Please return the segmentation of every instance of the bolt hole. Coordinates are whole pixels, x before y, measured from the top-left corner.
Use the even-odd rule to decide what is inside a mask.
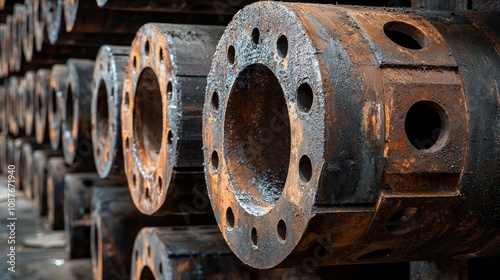
[[[136,187],[137,181],[137,179],[135,174],[133,174],[133,178],[132,179],[134,187],[135,185]]]
[[[287,56],[288,48],[288,41],[286,36],[284,35],[282,35],[278,38],[277,43],[277,47],[278,53],[281,58],[285,58]]]
[[[137,58],[135,55],[133,58],[133,65],[134,69],[137,68]]]
[[[126,107],[127,106],[129,106],[129,93],[127,90],[125,93],[124,99]]]
[[[129,142],[129,138],[127,137],[125,140],[125,148],[128,149],[130,148]]]
[[[217,151],[214,150],[211,157],[211,168],[212,174],[216,174],[218,170],[219,160],[219,159]]]
[[[257,45],[259,43],[260,37],[260,33],[258,28],[254,28],[252,32],[252,40],[255,45]]]
[[[364,261],[378,259],[390,257],[391,253],[392,255],[392,250],[388,249],[379,249],[381,250],[377,250],[364,254],[357,258],[358,261]]]
[[[303,155],[300,159],[299,164],[299,173],[300,177],[303,182],[309,182],[312,176],[312,164],[310,159],[307,155]]]
[[[169,145],[172,145],[174,140],[173,134],[171,130],[169,130],[167,135],[167,139],[169,140],[167,140]]]
[[[235,58],[235,50],[234,46],[230,45],[227,52],[228,61],[232,64],[234,64]]]
[[[277,229],[278,235],[281,240],[281,241],[285,241],[287,236],[287,229],[286,224],[282,219],[278,222]]]
[[[145,43],[145,47],[144,51],[145,49],[145,53],[148,57],[149,56],[150,48],[150,44],[148,39]]]
[[[235,221],[234,215],[233,211],[231,207],[228,207],[226,211],[226,223],[228,228],[231,229],[234,227]]]
[[[161,262],[159,262],[158,265],[159,269],[159,273],[162,274],[163,274],[163,267]]]
[[[211,104],[212,104],[212,108],[216,111],[218,110],[219,104],[219,99],[218,94],[215,90],[212,95]]]
[[[160,175],[158,178],[157,185],[158,183],[158,190],[161,194],[163,186],[162,185],[162,179]]]
[[[425,36],[419,29],[413,26],[403,22],[388,22],[383,27],[385,35],[392,41],[397,44],[403,47],[410,49],[418,50],[423,48],[423,44]]]
[[[420,101],[411,106],[406,115],[405,120],[405,131],[408,139],[413,146],[419,150],[428,149],[434,146],[439,139],[445,125],[444,119],[446,114],[442,108],[435,103],[427,101]]]
[[[171,100],[173,95],[173,87],[171,81],[169,81],[167,85],[167,96],[168,100]]]
[[[297,92],[297,99],[300,110],[307,113],[310,109],[312,105],[313,101],[313,93],[312,89],[308,83],[303,83],[305,84],[300,85]]]
[[[163,53],[163,48],[160,48],[159,53],[160,61],[164,62],[162,61],[164,60]]]
[[[151,255],[151,250],[150,246],[147,247],[147,252],[149,258]]]
[[[399,211],[392,216],[387,223],[386,226],[387,231],[392,234],[398,235],[407,233],[411,231],[417,226],[419,221],[418,208],[414,207],[409,207]]]
[[[251,240],[254,247],[257,247],[258,237],[257,231],[255,227],[253,227],[251,231]]]
[[[150,199],[150,192],[148,187],[146,187],[145,191],[145,195],[147,199]]]

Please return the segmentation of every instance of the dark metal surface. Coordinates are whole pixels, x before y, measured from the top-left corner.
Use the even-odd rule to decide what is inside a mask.
[[[48,99],[47,113],[47,117],[49,128],[49,136],[50,144],[51,148],[55,151],[60,149],[61,137],[62,133],[61,114],[61,105],[63,93],[65,85],[67,78],[67,70],[66,65],[62,64],[56,64],[51,68],[50,83],[50,93]]]
[[[134,205],[126,184],[106,187],[93,187],[92,203],[91,250],[94,279],[111,279],[117,275],[121,275],[125,271],[127,276],[130,272],[134,242],[137,234],[142,228],[150,226],[177,226],[186,225],[186,220],[181,216],[177,215],[173,216],[157,217],[141,214]],[[198,220],[190,220],[190,225],[214,222],[212,217],[206,216],[204,222],[201,215]]]
[[[50,227],[54,230],[60,230],[64,229],[64,176],[72,171],[66,165],[63,157],[50,157],[47,163],[47,208],[48,222]]]
[[[54,157],[61,156],[60,152],[54,152],[49,149],[40,149],[33,151],[33,188],[34,198],[38,212],[39,216],[46,216],[48,212],[47,177],[48,172],[47,169],[47,163],[50,157]]]
[[[76,59],[69,59],[66,64],[67,70],[67,78],[63,94],[61,105],[62,141],[63,152],[66,163],[70,166],[76,167],[80,170],[91,171],[95,170],[95,166],[93,156],[93,151],[91,139],[91,103],[92,93],[91,89],[92,81],[92,72],[94,68],[94,61],[90,60]]]
[[[204,116],[204,145],[206,174],[210,197],[219,226],[232,250],[246,263],[259,268],[294,265],[318,253],[318,264],[367,263],[488,255],[494,252],[490,248],[500,240],[500,203],[495,198],[500,191],[500,130],[500,100],[497,86],[500,69],[500,57],[495,49],[496,33],[476,27],[461,13],[419,11],[265,2],[247,7],[232,20],[219,43],[208,80]]]
[[[36,72],[32,71],[28,71],[25,75],[25,81],[23,107],[23,114],[22,118],[24,118],[24,130],[26,136],[30,136],[34,135],[36,130],[35,125],[34,117],[35,105],[36,78]]]
[[[134,202],[140,211],[146,214],[164,214],[188,212],[204,212],[211,211],[206,195],[206,189],[203,177],[203,156],[201,150],[201,117],[203,102],[203,90],[206,84],[206,78],[216,43],[223,31],[223,27],[198,26],[193,25],[147,24],[140,29],[132,44],[124,86],[124,94],[121,112],[125,170]]]
[[[48,98],[50,91],[50,69],[39,69],[36,73],[36,84],[35,89],[34,110],[35,135],[37,143],[42,144],[48,144],[48,137],[47,110],[47,106]]]
[[[92,135],[93,151],[95,163],[97,171],[101,178],[105,178],[125,180],[126,176],[124,172],[123,163],[123,154],[121,132],[121,107],[123,91],[123,83],[125,76],[125,71],[130,51],[130,47],[104,45],[101,48],[97,56],[93,76],[91,109]]]
[[[35,29],[34,16],[35,18],[34,11],[34,0],[27,0],[24,2],[25,6],[25,12],[26,14],[24,18],[22,29],[22,44],[24,57],[27,62],[30,62],[33,56],[34,50],[34,41]]]

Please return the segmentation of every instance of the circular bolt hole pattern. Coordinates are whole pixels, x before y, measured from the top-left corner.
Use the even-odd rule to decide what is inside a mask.
[[[309,84],[305,83],[301,85],[300,85],[297,92],[297,99],[299,107],[302,112],[309,112],[313,102],[313,93],[312,89]]]
[[[278,235],[281,240],[284,241],[286,240],[287,234],[287,230],[286,223],[282,220],[281,219],[278,223],[277,228]]]
[[[235,50],[234,46],[230,45],[227,52],[228,61],[232,64],[234,64],[235,60]]]
[[[278,53],[281,58],[285,58],[287,56],[288,48],[288,41],[286,36],[284,35],[282,35],[278,38],[277,43],[277,49]]]
[[[232,229],[234,226],[235,222],[234,215],[233,211],[231,207],[228,207],[226,211],[226,226],[230,229]]]
[[[383,28],[386,36],[392,41],[396,44],[409,49],[418,50],[423,48],[424,43],[425,39],[425,35],[417,28],[413,26],[403,22],[390,22],[385,24]]]
[[[219,106],[219,100],[218,93],[215,91],[214,90],[211,101],[212,107],[215,111],[217,111]]]
[[[419,150],[428,149],[435,145],[439,138],[443,130],[444,124],[443,120],[440,116],[445,114],[443,109],[434,103],[426,101],[420,101],[411,106],[406,115],[405,120],[405,131],[408,139],[413,146]]]
[[[149,56],[150,48],[149,40],[147,40],[145,44],[145,48],[144,51],[145,49],[145,53],[148,57]]]
[[[312,176],[312,164],[310,159],[307,155],[303,155],[300,160],[299,163],[299,174],[302,181],[307,183],[308,182],[309,182]]]
[[[257,247],[258,238],[257,231],[255,227],[253,227],[251,231],[251,239],[253,246]]]
[[[418,208],[413,207],[409,207],[399,211],[390,218],[386,225],[386,229],[389,233],[397,235],[404,234],[409,232],[413,230],[417,226],[419,221]]]
[[[211,158],[211,168],[212,174],[216,174],[218,170],[219,160],[218,154],[217,151],[213,151]]]
[[[259,43],[260,37],[260,33],[258,28],[254,28],[252,32],[252,40],[255,45],[257,45]]]

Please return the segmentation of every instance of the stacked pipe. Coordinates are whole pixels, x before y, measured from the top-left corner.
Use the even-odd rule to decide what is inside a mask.
[[[500,101],[497,88],[500,69],[500,15],[495,12],[438,12],[434,11],[270,2],[253,3],[238,13],[227,27],[213,25],[227,22],[237,9],[255,1],[239,1],[220,6],[210,1],[25,0],[15,1],[0,28],[0,155],[0,168],[5,174],[10,164],[20,167],[17,179],[27,198],[33,198],[39,215],[48,217],[49,226],[55,230],[65,229],[69,258],[91,258],[95,280],[130,274],[134,279],[211,277],[300,279],[353,276],[353,268],[373,277],[372,268],[398,270],[405,276],[426,275],[443,266],[447,276],[462,273],[462,261],[413,261],[497,255],[500,247],[500,206],[495,198],[500,191]],[[386,5],[385,1],[376,1],[371,5]],[[189,24],[146,23],[152,21]]]
[[[254,267],[263,268],[294,265],[317,253],[323,256],[316,261],[321,265],[348,263],[381,262],[489,255],[497,251],[500,241],[498,202],[500,175],[497,171],[500,167],[500,108],[495,79],[500,71],[500,60],[497,47],[500,37],[493,29],[475,27],[485,19],[472,13],[449,13],[394,11],[370,8],[262,2],[243,9],[229,25],[219,43],[208,79],[204,115],[204,156],[210,197],[219,226],[228,244],[240,259]],[[495,128],[482,126],[484,120]],[[481,46],[481,51],[477,50],[472,41]]]

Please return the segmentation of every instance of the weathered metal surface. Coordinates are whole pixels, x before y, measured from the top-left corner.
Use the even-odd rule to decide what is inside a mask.
[[[25,4],[16,4],[14,7],[14,12],[12,16],[12,23],[10,31],[11,31],[11,49],[9,55],[9,70],[12,72],[16,72],[21,69],[22,55],[22,38],[21,36],[22,18],[25,13]]]
[[[61,21],[63,14],[63,0],[41,0],[41,4],[43,12],[45,15],[46,23],[45,25],[47,32],[48,39],[51,44],[53,44],[57,41],[60,29],[61,29],[62,21]]]
[[[32,0],[32,9],[34,28],[34,46],[36,51],[40,52],[42,49],[43,44],[45,39],[45,14],[42,9],[41,4],[41,0]]]
[[[51,71],[48,69],[39,69],[36,73],[36,81],[34,103],[34,114],[35,132],[35,136],[37,143],[42,144],[47,144],[49,139],[48,131],[47,116],[47,107],[48,97],[50,93],[50,75]]]
[[[22,30],[22,46],[24,57],[27,62],[30,62],[33,57],[34,49],[34,41],[35,29],[34,16],[35,18],[34,11],[34,0],[25,0],[24,5],[25,3],[25,12],[26,14],[24,18]]]
[[[66,163],[73,167],[79,167],[79,170],[85,170],[90,171],[95,170],[95,166],[93,156],[93,150],[91,140],[91,103],[92,93],[91,89],[92,79],[92,72],[94,68],[94,61],[90,60],[76,59],[69,59],[66,64],[67,70],[67,78],[61,104],[62,142],[63,152]]]
[[[121,107],[123,91],[123,83],[125,76],[125,71],[130,51],[130,47],[115,46],[103,45],[97,56],[93,75],[91,108],[92,138],[94,158],[97,171],[101,178],[108,178],[126,180],[123,165],[123,154],[121,132]]]
[[[93,173],[76,173],[65,175],[64,182],[64,223],[66,242],[66,250],[68,253],[68,257],[72,259],[81,258],[88,258],[91,256],[90,251],[90,228],[91,224],[90,215],[91,188],[99,178],[97,174]]]
[[[91,246],[92,262],[94,279],[111,279],[119,275],[129,275],[131,268],[131,264],[134,241],[138,232],[144,227],[155,226],[172,226],[187,225],[183,217],[178,215],[161,217],[148,216],[140,213],[134,205],[129,192],[125,185],[118,185],[107,187],[93,187],[91,214],[92,219],[91,234]]]
[[[35,103],[36,78],[36,73],[33,71],[28,71],[25,75],[24,99],[23,103],[24,111],[23,109],[24,116],[22,116],[24,119],[24,130],[26,136],[30,136],[34,135],[36,130],[35,125],[34,119]]]
[[[465,280],[469,279],[468,271],[467,260],[441,260],[439,261],[416,261],[410,263],[410,280],[445,280],[449,279],[460,280]]]
[[[26,90],[26,81],[25,76],[21,76],[19,79],[19,84],[16,95],[16,102],[14,110],[17,124],[19,130],[23,131],[23,133],[25,132],[24,125],[25,120]]]
[[[49,126],[49,138],[51,147],[54,151],[59,150],[61,141],[61,132],[62,128],[61,121],[61,105],[63,93],[65,85],[67,78],[67,70],[66,65],[62,64],[57,64],[52,67],[51,71],[50,80],[50,84],[51,90],[48,99],[47,114],[47,118]]]
[[[24,137],[19,137],[14,140],[14,148],[13,159],[10,164],[14,165],[16,167],[16,171],[15,178],[16,178],[15,185],[18,191],[19,190],[24,190],[24,184],[23,180],[22,171],[20,170],[23,159],[22,160],[23,154],[23,146],[28,140]]]
[[[60,152],[55,152],[49,149],[40,149],[33,152],[33,188],[34,198],[38,212],[39,216],[46,216],[48,212],[47,187],[47,163],[50,157],[54,157],[61,156]]]
[[[138,32],[132,44],[124,86],[124,93],[121,112],[125,170],[134,202],[140,211],[147,214],[164,214],[189,212],[204,212],[211,211],[206,195],[206,187],[203,178],[203,161],[201,131],[201,116],[203,104],[203,90],[206,84],[206,77],[217,41],[223,31],[223,27],[198,26],[193,25],[145,24]]]
[[[10,32],[8,28],[8,24],[11,19],[9,21],[9,16],[8,16],[5,24],[0,24],[0,77],[6,77],[8,73],[8,60],[9,48]]]
[[[7,141],[8,137],[5,135],[0,135],[0,173],[3,174],[8,174],[3,172],[6,168],[7,162],[7,153],[8,155],[7,148]]]
[[[65,162],[63,157],[53,157],[48,160],[47,165],[47,200],[48,222],[51,229],[56,230],[60,230],[64,229],[64,176],[72,171],[71,169],[66,166]]]
[[[17,121],[17,104],[18,94],[17,94],[19,87],[19,77],[15,76],[9,76],[7,83],[8,87],[7,91],[6,111],[6,115],[10,134],[15,137],[18,136],[22,136],[22,132],[19,127]]]
[[[318,264],[365,263],[416,260],[487,254],[485,247],[500,241],[500,202],[494,198],[500,194],[500,137],[500,102],[497,77],[500,73],[500,58],[490,38],[460,13],[418,11],[266,2],[248,6],[235,16],[219,43],[208,80],[204,116],[204,157],[210,197],[216,218],[228,244],[243,262],[259,268],[294,265],[319,251]]]

